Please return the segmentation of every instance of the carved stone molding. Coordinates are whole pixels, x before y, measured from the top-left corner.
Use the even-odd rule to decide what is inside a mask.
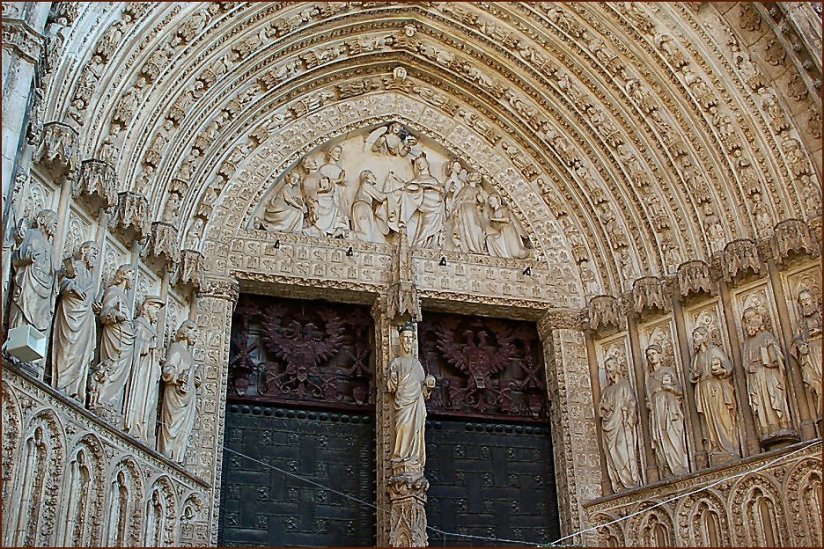
[[[111,220],[110,228],[122,234],[128,242],[144,240],[149,233],[150,229],[148,218],[148,200],[141,194],[130,191],[118,193],[117,205]]]
[[[666,281],[655,277],[643,277],[636,280],[631,291],[634,312],[639,315],[655,313],[666,313],[670,311],[672,305]]]
[[[12,54],[20,57],[33,64],[39,59],[45,37],[33,29],[23,20],[15,18],[4,18],[2,28],[2,45],[3,49],[8,49]]]
[[[81,162],[80,174],[73,190],[73,196],[83,198],[91,207],[91,211],[95,216],[101,208],[106,209],[117,204],[118,200],[117,189],[117,178],[115,168],[108,162],[96,159],[89,159]]]
[[[680,296],[683,298],[699,295],[714,296],[717,292],[717,287],[712,277],[710,267],[704,261],[698,260],[683,263],[678,269],[677,274],[677,278]]]
[[[589,329],[599,334],[604,335],[613,331],[621,330],[625,326],[626,318],[620,299],[612,296],[603,295],[594,297],[589,301],[588,310]]]
[[[799,219],[789,219],[778,223],[775,227],[771,241],[773,257],[778,265],[783,265],[796,256],[817,256],[819,252],[818,246],[816,240],[812,237],[809,226],[803,221]]]
[[[186,249],[180,251],[180,261],[173,274],[174,284],[192,291],[197,291],[202,285],[203,272],[205,267],[205,259],[202,253],[196,250]]]
[[[76,2],[56,2],[51,5],[47,21],[47,24],[55,23],[65,26],[72,26],[79,14],[80,4]]]
[[[72,178],[77,169],[79,161],[78,156],[78,131],[67,124],[60,122],[49,122],[43,126],[44,136],[41,144],[33,160],[50,170],[55,179],[65,176]]]
[[[569,309],[550,309],[539,319],[536,326],[538,333],[542,340],[546,340],[550,335],[553,330],[561,329],[580,330],[583,328],[581,315],[580,311]]]
[[[230,278],[204,277],[202,284],[196,295],[200,298],[214,298],[229,301],[236,303],[239,297],[239,285],[237,280]]]
[[[156,270],[160,270],[165,265],[170,271],[174,270],[180,261],[181,256],[178,241],[178,233],[177,229],[174,225],[163,222],[155,222],[151,224],[151,230],[147,244],[143,254],[150,260],[154,260]]]
[[[722,267],[724,277],[726,281],[734,284],[739,282],[751,274],[758,275],[762,274],[766,271],[765,266],[759,256],[757,244],[753,241],[748,239],[739,239],[728,243],[723,252]]]

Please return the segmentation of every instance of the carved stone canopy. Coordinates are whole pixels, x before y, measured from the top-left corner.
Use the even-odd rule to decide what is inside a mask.
[[[808,226],[805,222],[799,219],[789,219],[779,223],[775,226],[772,238],[772,252],[776,262],[780,265],[784,265],[795,257],[802,256],[816,256],[819,252],[819,247]]]
[[[620,330],[625,327],[626,318],[622,307],[621,300],[613,296],[603,295],[593,297],[589,302],[588,306],[589,322],[589,328],[594,332],[604,335],[610,332]]]
[[[126,191],[118,193],[118,199],[115,211],[110,221],[110,228],[116,232],[122,234],[127,242],[134,242],[144,240],[151,230],[148,215],[148,200],[141,194],[130,191]]]
[[[203,281],[202,281],[205,264],[205,259],[202,253],[196,250],[189,249],[185,249],[180,251],[180,261],[177,265],[172,274],[171,282],[176,285],[190,291],[197,291],[201,288]]]
[[[654,313],[665,313],[671,311],[671,301],[668,290],[668,285],[666,281],[655,277],[643,277],[636,280],[633,286],[632,292],[633,308],[635,312],[640,315],[644,315]]]
[[[748,239],[740,239],[728,243],[723,252],[723,262],[722,267],[724,272],[724,276],[727,281],[735,284],[739,282],[750,275],[758,275],[765,272],[765,267],[759,255],[757,244],[753,241]]]
[[[76,198],[80,197],[88,204],[93,215],[97,215],[100,209],[106,209],[117,204],[118,199],[117,190],[117,178],[115,168],[108,162],[96,159],[89,159],[82,162],[79,177],[74,186],[73,194]]]
[[[683,263],[678,269],[677,276],[680,296],[684,298],[699,295],[707,295],[711,296],[717,293],[716,285],[711,275],[710,267],[704,261],[698,260]]]
[[[73,177],[78,167],[79,162],[77,146],[78,131],[69,125],[61,122],[49,122],[44,125],[44,138],[34,158],[37,163],[49,170],[55,179],[65,176],[69,178]]]
[[[147,245],[144,251],[144,255],[157,271],[161,270],[164,266],[168,267],[170,271],[175,269],[181,258],[178,241],[178,232],[175,226],[168,223],[160,222],[156,222],[151,224],[151,231]]]

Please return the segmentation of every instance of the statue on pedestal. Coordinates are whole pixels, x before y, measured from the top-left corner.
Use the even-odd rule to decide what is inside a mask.
[[[76,255],[68,262],[66,273],[60,284],[61,296],[55,316],[51,362],[52,372],[52,383],[59,391],[85,404],[88,371],[93,359],[97,342],[95,316],[93,306],[96,284],[93,275],[97,261],[98,249],[96,242],[89,241],[82,243]]]
[[[183,463],[188,444],[188,438],[193,428],[197,410],[197,399],[196,390],[202,384],[190,347],[195,343],[196,323],[191,320],[186,320],[180,326],[175,337],[175,341],[170,344],[162,368],[162,379],[164,384],[160,434],[158,440],[158,450],[175,461]]]

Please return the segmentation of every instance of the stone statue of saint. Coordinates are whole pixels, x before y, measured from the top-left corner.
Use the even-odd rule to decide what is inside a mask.
[[[96,285],[93,275],[94,269],[97,262],[98,248],[95,242],[89,241],[83,243],[69,264],[69,268],[60,284],[61,295],[55,316],[51,362],[53,385],[60,391],[84,404],[86,399],[87,374],[94,357],[97,340],[95,318],[93,307]]]
[[[721,347],[710,342],[708,331],[704,326],[697,326],[693,332],[693,342],[694,352],[690,374],[690,381],[695,384],[695,395],[696,407],[703,420],[709,455],[739,456],[736,422],[736,404],[732,379],[733,365]]]
[[[348,207],[345,188],[346,184],[346,174],[339,164],[342,154],[342,147],[337,145],[326,151],[326,163],[318,169],[322,182],[328,181],[328,190],[322,185],[318,192],[320,227],[333,236],[347,236],[349,228]]]
[[[662,348],[656,344],[651,344],[645,351],[648,369],[646,382],[647,404],[649,411],[650,432],[655,455],[659,468],[663,471],[669,470],[672,475],[681,475],[689,471],[688,457],[685,438],[685,422],[682,407],[683,392],[676,371],[662,362]]]
[[[501,197],[497,194],[489,195],[488,202],[489,207],[488,218],[489,227],[486,241],[487,247],[490,255],[497,257],[522,259],[528,257],[529,252],[524,245],[518,228],[519,226],[507,207],[503,205]]]
[[[389,232],[387,221],[381,214],[385,211],[386,195],[376,188],[376,178],[372,171],[364,170],[359,174],[359,187],[353,203],[351,213],[352,235],[355,239],[367,242],[386,243],[386,236]]]
[[[480,186],[481,178],[480,173],[473,171],[467,175],[466,184],[460,188],[454,196],[452,204],[452,239],[456,248],[463,252],[483,254],[487,253],[483,211],[487,200],[487,195]]]
[[[43,209],[36,215],[30,228],[20,227],[15,235],[16,247],[12,254],[11,260],[14,270],[13,285],[9,317],[9,330],[22,326],[31,326],[42,334],[47,335],[52,323],[56,285],[57,263],[51,242],[56,226],[56,213],[51,210]]]
[[[599,406],[608,474],[614,491],[638,486],[641,480],[639,472],[638,459],[637,402],[633,388],[623,374],[623,362],[617,357],[611,356],[606,359],[604,364],[606,371],[608,385],[604,388]]]
[[[822,330],[822,315],[818,301],[813,291],[807,288],[802,288],[798,293],[797,298],[798,308],[801,315],[801,328],[806,334],[808,338],[813,338],[821,336]]]
[[[800,368],[808,397],[808,403],[813,416],[817,418],[824,418],[824,395],[822,395],[822,363],[821,340],[820,335],[815,343],[811,343],[806,334],[802,332],[793,341],[793,354]]]
[[[430,172],[430,166],[424,152],[411,162],[415,176],[406,183],[400,197],[399,214],[396,219],[400,219],[399,230],[406,226],[410,247],[437,248],[442,245],[445,216],[445,190],[443,186]]]
[[[391,458],[394,466],[407,472],[411,471],[422,472],[425,465],[425,442],[424,435],[426,415],[425,402],[435,384],[435,377],[426,374],[420,362],[412,355],[414,340],[414,324],[406,323],[399,328],[400,343],[399,356],[393,359],[389,366],[387,383],[386,387],[388,392],[394,395],[394,444]]]
[[[117,414],[122,413],[123,399],[126,385],[132,369],[135,334],[130,312],[130,304],[127,294],[132,285],[134,268],[127,264],[119,267],[116,272],[113,281],[104,294],[99,314],[102,327],[100,349],[100,363],[109,362],[110,366],[107,370],[104,381],[97,389],[97,404]]]
[[[273,194],[269,202],[266,206],[263,218],[260,223],[260,227],[267,230],[296,233],[301,233],[303,229],[304,216],[307,211],[300,186],[301,178],[297,172],[293,171],[286,175],[283,182]]]
[[[157,341],[156,326],[159,309],[165,305],[159,296],[148,295],[143,299],[138,316],[133,321],[135,339],[134,343],[133,362],[127,387],[124,408],[124,428],[132,436],[141,440],[148,445],[155,446],[155,428],[161,371],[159,359],[156,355],[157,349]]]
[[[760,437],[763,440],[791,428],[790,418],[785,389],[786,382],[784,361],[779,343],[775,335],[767,330],[761,311],[753,307],[749,307],[743,312],[742,321],[745,337],[742,347],[742,359],[747,376],[747,381],[749,401]]]
[[[319,236],[323,234],[317,225],[319,217],[318,206],[318,194],[321,184],[321,177],[317,171],[318,168],[317,163],[312,156],[306,156],[301,163],[301,167],[305,173],[301,182],[301,190],[307,210],[306,222],[307,226],[306,230],[307,234],[313,234]]]
[[[177,331],[174,342],[169,345],[162,369],[162,379],[164,384],[160,434],[158,440],[158,451],[178,462],[183,463],[188,443],[188,438],[193,428],[197,410],[197,400],[196,391],[201,382],[191,350],[195,341],[196,325],[194,321],[185,320]]]

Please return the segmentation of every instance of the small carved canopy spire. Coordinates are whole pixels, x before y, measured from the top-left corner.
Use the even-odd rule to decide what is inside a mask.
[[[636,280],[633,286],[632,293],[633,307],[636,314],[643,315],[659,312],[666,313],[671,309],[671,300],[668,294],[668,285],[666,281],[655,277],[643,277]]]
[[[394,320],[405,319],[414,322],[419,322],[422,318],[419,294],[415,284],[411,249],[408,244],[408,239],[405,230],[399,233],[398,245],[392,257],[392,270],[393,282],[388,290],[387,301],[387,313],[389,318]]]
[[[734,283],[739,282],[751,274],[759,275],[765,273],[765,267],[759,256],[757,244],[753,241],[748,239],[739,239],[728,243],[723,252],[723,270],[725,279],[729,282]]]

